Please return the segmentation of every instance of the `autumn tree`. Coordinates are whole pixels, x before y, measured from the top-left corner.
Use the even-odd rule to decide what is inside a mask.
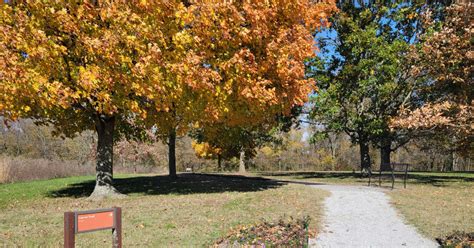
[[[77,2],[45,1],[16,1],[10,5],[2,5],[0,15],[0,113],[10,119],[27,116],[34,118],[41,124],[54,124],[59,135],[72,136],[85,130],[92,129],[98,133],[96,186],[91,196],[113,195],[118,193],[113,186],[113,143],[116,138],[123,135],[130,136],[135,134],[157,122],[156,116],[163,112],[167,113],[173,105],[177,90],[181,85],[175,85],[171,77],[181,77],[189,79],[185,83],[195,86],[205,82],[206,73],[197,73],[202,67],[196,66],[196,58],[186,45],[191,41],[181,38],[185,23],[183,19],[187,9],[180,1],[81,1]],[[169,46],[179,47],[169,52]]]
[[[275,116],[289,116],[292,109],[303,104],[314,87],[314,81],[305,77],[305,59],[314,55],[315,44],[312,34],[328,24],[327,17],[336,10],[333,2],[291,1],[227,1],[223,3],[205,4],[197,4],[190,7],[199,13],[190,23],[192,35],[198,37],[197,50],[202,51],[204,65],[218,74],[219,82],[215,87],[214,103],[208,106],[206,112],[215,114],[215,118],[200,122],[199,126],[205,130],[206,136],[205,142],[220,148],[229,147],[225,138],[220,139],[219,134],[227,134],[235,144],[230,147],[239,147],[242,161],[246,160],[245,152],[249,153],[256,145],[254,134],[261,133],[262,127],[275,125]],[[270,128],[264,127],[264,134]]]
[[[210,123],[203,127],[195,128],[191,133],[191,137],[195,138],[195,143],[193,147],[198,157],[209,159],[218,159],[218,169],[221,169],[220,165],[221,159],[239,158],[239,172],[244,173],[245,171],[245,165],[247,161],[254,153],[254,149],[258,146],[256,138],[256,133],[238,126],[230,127],[222,123],[218,124],[216,123],[212,125]]]
[[[213,123],[206,123],[206,125],[194,128],[190,135],[196,140],[195,150],[199,157],[204,157],[209,156],[209,158],[217,157],[218,159],[225,158],[223,159],[239,158],[239,173],[246,173],[249,162],[257,154],[257,149],[265,145],[270,145],[277,146],[282,143],[281,133],[289,132],[293,127],[297,129],[299,122],[299,117],[302,110],[302,106],[295,106],[288,115],[278,115],[264,122],[258,122],[253,125],[250,122],[245,125],[235,126],[217,122]],[[211,156],[208,154],[214,154]]]
[[[195,139],[193,147],[198,157],[208,159],[217,159],[218,163],[218,170],[222,169],[221,164],[222,160],[228,160],[232,158],[239,158],[239,173],[245,173],[248,165],[248,161],[257,153],[255,149],[271,139],[271,136],[266,132],[264,130],[262,123],[252,129],[248,125],[244,128],[240,126],[228,126],[221,123],[221,124],[208,125],[201,128],[196,128],[191,132],[191,136]]]
[[[159,120],[156,125],[159,134],[166,138],[169,148],[169,169],[171,177],[176,178],[175,140],[177,136],[184,135],[189,128],[197,123],[201,126],[216,126],[241,127],[246,125],[255,126],[264,123],[277,114],[288,115],[294,106],[303,104],[314,84],[311,79],[305,79],[303,60],[312,54],[315,48],[311,34],[323,26],[327,25],[327,17],[336,7],[330,2],[314,3],[308,0],[296,3],[281,1],[260,2],[256,1],[228,1],[220,2],[204,1],[195,3],[187,3],[187,12],[181,14],[184,24],[176,39],[188,41],[184,47],[188,54],[186,60],[192,66],[200,69],[188,74],[185,67],[172,68],[164,74],[172,84],[171,91],[173,96],[172,103],[166,111],[157,115]],[[175,50],[181,47],[170,45],[167,50],[171,56],[175,56]],[[196,81],[196,77],[203,78]]]
[[[474,98],[473,67],[474,63],[473,40],[474,24],[472,15],[474,8],[473,3],[465,3],[461,4],[454,4],[446,9],[444,20],[439,20],[429,11],[425,12],[423,22],[427,29],[432,29],[421,38],[425,41],[421,45],[412,49],[410,55],[416,63],[411,72],[415,75],[426,73],[430,78],[416,88],[417,92],[420,97],[420,104],[415,106],[408,106],[400,111],[400,117],[393,118],[392,127],[397,128],[408,128],[430,134],[434,132],[446,134],[452,141],[452,151],[467,155],[472,154],[474,149]]]
[[[199,158],[208,159],[212,159],[217,160],[217,171],[221,171],[222,169],[222,160],[226,158],[224,154],[224,151],[220,148],[214,147],[209,144],[210,143],[203,142],[199,143],[193,140],[192,143],[193,150],[195,151],[195,155]],[[229,156],[230,158],[233,156]]]

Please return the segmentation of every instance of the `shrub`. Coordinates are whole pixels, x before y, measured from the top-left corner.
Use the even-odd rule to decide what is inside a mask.
[[[53,160],[38,158],[27,158],[22,156],[16,157],[2,156],[0,153],[0,183],[8,183],[47,179],[67,177],[75,176],[94,175],[95,173],[94,169],[95,165],[94,161],[88,161],[84,162],[75,160]],[[118,163],[114,167],[114,173],[132,174],[133,173],[162,173],[166,172],[163,167],[149,166],[136,163],[132,164]]]

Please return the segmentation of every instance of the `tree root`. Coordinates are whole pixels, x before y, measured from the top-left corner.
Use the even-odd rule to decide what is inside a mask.
[[[115,187],[108,185],[97,185],[96,183],[96,185],[93,192],[92,193],[88,198],[90,200],[98,201],[100,200],[112,198],[110,199],[122,199],[126,197],[127,197],[127,195],[120,193]]]

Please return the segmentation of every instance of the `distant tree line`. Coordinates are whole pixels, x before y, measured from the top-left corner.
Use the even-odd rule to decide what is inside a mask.
[[[353,145],[349,136],[342,134],[330,134],[327,138],[320,140],[312,140],[310,134],[314,131],[307,127],[291,128],[288,132],[277,133],[271,142],[266,142],[254,150],[254,155],[246,161],[248,171],[351,171],[359,169],[359,158],[358,147]],[[92,173],[91,167],[95,160],[95,154],[97,139],[93,132],[85,132],[74,138],[68,138],[64,139],[51,135],[52,127],[34,125],[31,120],[22,120],[7,128],[2,124],[0,135],[0,156],[7,160],[15,159],[18,164],[22,159],[30,168],[35,169],[42,160],[48,160],[58,164],[62,163],[64,168],[80,168],[79,173]],[[399,162],[406,162],[413,165],[412,170],[429,171],[465,171],[474,170],[474,162],[472,157],[459,155],[451,149],[452,146],[449,139],[421,137],[415,138],[392,154],[393,160]],[[168,146],[159,140],[147,142],[129,141],[122,139],[116,145],[116,151],[114,160],[119,171],[130,173],[144,173],[149,172],[162,173],[167,171],[168,163]],[[195,172],[238,172],[240,156],[222,157],[219,163],[219,158],[210,154],[206,157],[202,157],[202,151],[194,148],[196,142],[188,137],[178,138],[176,143],[177,159],[176,163],[178,172],[184,172],[189,167]],[[380,155],[373,148],[370,154],[373,161],[373,168],[378,170]],[[47,179],[58,175],[52,167],[49,173],[43,173]]]

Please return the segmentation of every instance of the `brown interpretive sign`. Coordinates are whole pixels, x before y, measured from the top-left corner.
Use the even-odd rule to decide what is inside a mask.
[[[65,212],[64,215],[64,247],[71,248],[75,246],[75,234],[101,230],[110,229],[112,230],[112,247],[122,248],[121,233],[121,208],[115,207],[117,208],[89,210],[87,211]]]

